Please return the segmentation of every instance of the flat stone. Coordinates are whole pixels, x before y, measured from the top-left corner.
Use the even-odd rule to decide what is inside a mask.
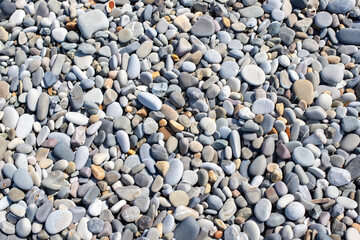
[[[218,214],[218,216],[222,221],[226,221],[230,219],[235,213],[237,210],[235,202],[233,198],[229,198],[224,204],[220,210]]]
[[[77,21],[77,24],[83,36],[87,39],[91,38],[94,33],[101,30],[107,30],[109,26],[109,24],[108,20],[106,16],[102,11],[95,9],[96,10],[92,10],[80,15]]]
[[[197,222],[196,223],[196,219],[190,216],[186,218],[175,228],[174,233],[174,238],[177,240],[195,240],[199,234],[200,228]]]
[[[271,203],[268,199],[263,198],[258,201],[260,202],[257,202],[254,209],[254,213],[256,217],[259,221],[264,222],[268,220],[270,216],[272,208],[272,204]]]
[[[259,67],[255,65],[246,65],[241,71],[241,75],[243,79],[244,80],[251,85],[255,86],[259,86],[263,84],[265,81],[265,74],[263,70]]]
[[[18,168],[14,174],[12,179],[13,181],[19,189],[24,190],[30,190],[33,186],[33,181],[27,169],[22,168]]]
[[[275,105],[274,104],[270,99],[264,98],[260,98],[255,101],[252,106],[252,112],[255,114],[261,114],[272,113],[274,109]]]
[[[170,201],[173,206],[177,207],[181,205],[186,206],[187,206],[189,202],[189,198],[186,192],[179,190],[178,190],[170,193],[169,198]]]
[[[315,159],[313,154],[309,149],[302,147],[299,147],[295,148],[292,154],[293,160],[298,164],[304,167],[310,167],[315,163]]]
[[[338,187],[341,186],[348,184],[351,180],[351,174],[346,170],[341,168],[335,167],[331,167],[327,175],[327,178],[330,184]]]
[[[64,159],[68,161],[74,161],[74,154],[70,147],[64,143],[60,142],[55,147],[53,151],[54,155],[60,159]]]
[[[24,114],[22,115],[21,115],[17,123],[16,130],[16,136],[22,139],[25,139],[31,132],[33,128],[34,121],[34,117],[32,115],[28,114]]]
[[[68,227],[70,225],[72,218],[72,214],[70,211],[66,210],[57,210],[50,213],[45,223],[45,227],[46,231],[50,234],[56,234]]]
[[[253,240],[261,238],[260,237],[260,230],[258,226],[254,221],[250,220],[248,221],[246,221],[243,227],[244,234],[245,232],[249,239],[249,240]]]
[[[199,18],[198,19],[192,27],[191,30],[191,34],[195,35],[197,37],[206,37],[211,35],[214,33],[215,29],[213,22],[209,18],[203,17]]]
[[[297,202],[291,202],[285,209],[285,213],[286,217],[290,219],[291,220],[295,221],[299,219],[304,216],[305,212],[305,208],[304,207],[301,203]]]
[[[131,201],[135,200],[139,195],[140,197],[141,192],[140,188],[136,186],[127,186],[125,187],[120,187],[115,189],[116,194],[120,197],[119,198],[123,199],[127,201]]]
[[[330,12],[335,13],[346,13],[353,9],[355,6],[355,0],[348,0],[350,1],[342,0],[333,0],[335,1],[331,1],[328,5],[327,8]]]
[[[246,7],[239,10],[241,16],[244,17],[249,18],[253,18],[251,17],[257,18],[261,17],[264,13],[264,11],[261,7],[257,6],[248,6],[250,7]]]
[[[231,77],[236,77],[239,71],[239,66],[236,62],[232,61],[227,61],[222,63],[220,71],[220,76],[225,79],[227,79]]]
[[[338,83],[342,80],[343,80],[344,75],[344,71],[343,68],[338,65],[334,64],[330,64],[324,68],[323,69],[321,72],[321,77],[324,82],[334,85]]]
[[[146,92],[140,92],[138,95],[138,99],[140,102],[142,104],[148,108],[155,111],[159,111],[161,109],[162,105],[162,103],[160,99],[154,95],[150,93]]]
[[[299,100],[303,100],[309,105],[313,103],[314,95],[314,91],[312,83],[310,81],[303,79],[298,79],[300,80],[296,80],[293,85],[293,89],[295,94]]]

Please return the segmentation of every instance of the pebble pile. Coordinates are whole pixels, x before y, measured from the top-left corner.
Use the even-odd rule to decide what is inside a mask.
[[[208,240],[213,239],[236,240],[289,240],[293,239],[318,240],[360,240],[360,234],[360,73],[360,0],[124,0],[1,0],[0,8],[0,239],[103,240]]]

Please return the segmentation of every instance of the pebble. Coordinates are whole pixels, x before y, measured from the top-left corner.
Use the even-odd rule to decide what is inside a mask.
[[[262,85],[265,81],[265,74],[263,70],[259,67],[255,65],[246,65],[241,71],[241,76],[243,79],[244,80],[251,85],[256,86]]]
[[[285,214],[287,218],[293,221],[295,221],[299,219],[304,216],[305,212],[305,208],[304,207],[301,203],[297,202],[293,202],[289,204],[288,204],[286,208],[285,209]]]
[[[333,64],[325,67],[321,72],[321,77],[323,81],[329,84],[334,85],[338,83],[342,80],[343,80],[344,72],[344,71],[341,66]]]
[[[333,167],[329,170],[327,177],[330,184],[339,187],[337,186],[342,186],[349,183],[351,181],[351,177],[350,173],[346,170],[341,168]]]
[[[107,18],[105,14],[101,11],[97,9],[86,12],[80,15],[77,21],[77,24],[80,30],[82,35],[87,39],[91,38],[93,35],[95,33],[102,30],[107,30],[109,26],[109,23]]]
[[[155,111],[159,111],[161,108],[162,107],[162,103],[160,99],[154,95],[150,93],[144,92],[140,92],[138,95],[138,99],[140,102],[142,104],[148,108]]]
[[[50,234],[54,234],[58,233],[66,228],[70,225],[72,218],[73,217],[71,212],[67,210],[56,210],[52,212],[51,212],[49,216],[47,218],[45,223],[45,227],[46,231]]]
[[[315,163],[315,159],[313,154],[309,149],[302,147],[298,147],[294,149],[292,156],[295,162],[300,165],[304,167],[310,167]]]

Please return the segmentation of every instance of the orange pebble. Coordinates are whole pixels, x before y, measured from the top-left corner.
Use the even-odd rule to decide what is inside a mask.
[[[223,232],[222,231],[219,231],[215,232],[214,236],[216,239],[220,239],[223,235]]]
[[[153,79],[154,79],[159,76],[160,76],[160,74],[157,70],[156,72],[153,72],[152,75]]]

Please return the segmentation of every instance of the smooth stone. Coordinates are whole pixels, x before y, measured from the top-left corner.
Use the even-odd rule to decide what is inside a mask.
[[[190,31],[192,32],[190,33],[194,35],[197,37],[207,37],[213,34],[215,30],[215,28],[213,22],[208,18],[204,17],[200,17],[195,23],[192,27]]]
[[[123,219],[127,222],[134,222],[137,218],[138,220],[139,214],[140,216],[140,211],[138,207],[134,206],[127,208],[126,209],[122,211],[121,215],[122,219]]]
[[[74,161],[74,154],[71,148],[66,144],[62,142],[60,142],[54,147],[53,152],[56,157],[60,159],[64,159],[70,162]]]
[[[314,20],[315,25],[320,28],[326,28],[330,26],[332,24],[333,20],[331,14],[327,12],[323,11],[319,12],[317,12],[315,17]]]
[[[179,224],[178,224],[174,231],[174,238],[177,240],[195,240],[198,235],[200,231],[200,228],[198,224],[195,219],[195,218],[194,218],[190,216],[186,218]]]
[[[17,111],[16,111],[14,107],[13,107],[8,106],[3,109],[3,114],[4,112],[1,122],[7,127],[15,129],[15,128],[17,124],[19,119],[19,115]]]
[[[61,28],[57,28],[53,29],[51,34],[52,34],[53,39],[57,42],[63,42],[66,38],[66,36],[68,32],[66,28],[59,27]]]
[[[87,227],[90,232],[95,234],[99,234],[104,228],[104,223],[105,225],[104,221],[96,217],[92,218],[87,222]]]
[[[353,209],[357,208],[358,204],[355,200],[342,196],[339,196],[336,200],[336,202],[340,204],[346,209]]]
[[[213,64],[220,63],[222,60],[221,54],[217,51],[213,49],[208,49],[210,50],[207,50],[204,56],[205,60],[211,64]]]
[[[136,54],[132,54],[130,57],[128,64],[127,73],[128,73],[128,77],[129,79],[133,79],[137,78],[140,74],[140,70],[141,68],[139,59],[137,55]]]
[[[312,83],[310,81],[303,79],[298,79],[300,80],[296,80],[293,85],[293,89],[295,94],[299,100],[303,100],[309,105],[313,103],[314,97],[314,91]]]
[[[98,31],[105,30],[109,29],[109,22],[105,14],[101,11],[97,9],[95,9],[82,14],[78,17],[77,24],[83,36],[87,39],[91,38],[94,33]]]
[[[238,131],[234,130],[230,133],[230,139],[229,139],[233,154],[235,158],[240,158],[241,152],[241,146],[240,135]]]
[[[357,120],[357,117],[350,116],[346,116],[342,118],[341,127],[341,129],[345,132],[351,132],[360,128],[360,122],[358,118]]]
[[[224,204],[218,213],[218,217],[223,221],[227,221],[228,220],[234,215],[237,210],[237,208],[235,202],[233,198],[229,198]]]
[[[340,142],[340,148],[348,152],[350,152],[354,150],[360,143],[360,138],[357,134],[351,133],[349,135],[348,133],[345,137],[344,136]]]
[[[265,81],[265,74],[263,70],[259,67],[255,65],[246,65],[241,71],[241,75],[243,80],[244,80],[251,85],[255,86],[259,86],[262,85]]]
[[[308,118],[314,120],[322,120],[326,118],[327,116],[327,114],[324,109],[318,106],[312,106],[308,108],[305,113]]]
[[[323,69],[321,72],[321,79],[325,82],[329,84],[334,85],[340,82],[344,77],[344,71],[342,67],[338,65],[334,64],[330,64],[323,68]]]
[[[120,146],[122,151],[125,153],[129,152],[130,148],[130,140],[128,135],[124,130],[120,130],[116,132],[116,136],[117,142],[118,142]]]
[[[351,180],[351,174],[346,170],[341,168],[335,167],[331,167],[327,175],[327,178],[330,184],[338,187],[341,186],[348,184]]]
[[[161,109],[162,105],[162,101],[156,96],[150,93],[146,92],[140,92],[138,95],[138,99],[140,102],[142,104],[146,107],[150,109],[155,111],[159,111]]]
[[[223,62],[220,69],[220,76],[225,79],[227,79],[231,77],[236,77],[239,71],[239,67],[237,63],[233,61],[226,61],[228,62]]]
[[[69,226],[72,220],[72,216],[73,217],[71,212],[67,210],[56,210],[52,212],[51,212],[47,219],[46,218],[45,227],[46,231],[50,234],[56,234],[63,230]]]
[[[32,115],[28,114],[24,114],[22,115],[21,115],[17,123],[16,130],[16,135],[18,138],[25,139],[31,132],[33,128],[34,121],[34,117]]]
[[[244,234],[245,232],[249,239],[250,240],[257,240],[259,239],[261,235],[260,234],[260,230],[258,226],[254,221],[250,220],[248,222],[247,220],[243,226],[243,228]]]
[[[38,121],[42,121],[46,119],[48,114],[50,102],[50,99],[47,93],[43,92],[44,93],[41,93],[38,99],[36,110],[36,116]]]
[[[74,124],[82,126],[87,125],[89,121],[89,118],[82,114],[77,112],[67,112],[65,115],[66,120]]]
[[[26,238],[31,232],[31,223],[29,219],[27,218],[21,218],[16,224],[15,230],[17,235],[22,238]]]
[[[115,189],[116,194],[122,199],[126,200],[127,201],[134,201],[141,193],[141,189],[137,186],[127,186],[125,187],[119,187]]]
[[[296,163],[304,167],[310,167],[315,163],[315,159],[313,154],[309,149],[302,147],[298,147],[296,148],[295,148],[292,154],[292,157],[295,162]]]
[[[356,157],[350,161],[346,166],[345,169],[350,172],[351,176],[351,181],[353,181],[357,178],[360,177],[360,157]]]
[[[32,179],[27,169],[23,168],[18,168],[14,174],[12,179],[13,181],[19,189],[24,190],[30,190],[33,186],[34,184]]]
[[[261,17],[264,13],[264,11],[261,7],[257,6],[248,6],[250,7],[246,7],[239,10],[239,12],[242,17],[251,18],[257,18]]]
[[[304,207],[301,203],[297,202],[291,202],[285,209],[285,214],[288,219],[295,221],[299,219],[304,216],[305,212],[305,208]]]
[[[335,13],[346,13],[353,9],[355,6],[355,0],[333,0],[335,1],[331,1],[328,5],[327,8],[330,12]]]
[[[214,134],[216,130],[216,125],[215,121],[210,118],[206,117],[205,117],[200,120],[199,125],[204,131],[204,134],[208,136],[210,136]]]
[[[272,113],[274,109],[275,105],[274,104],[270,99],[264,98],[259,98],[261,99],[257,99],[253,104],[251,109],[254,114],[263,114]]]
[[[181,161],[177,159],[173,159],[170,163],[170,167],[164,178],[166,183],[172,186],[176,185],[180,180],[183,174],[184,167],[182,162]]]
[[[272,204],[271,203],[268,199],[263,198],[258,201],[260,202],[257,202],[254,209],[254,213],[256,217],[259,221],[264,222],[268,220],[270,216],[272,208]]]

